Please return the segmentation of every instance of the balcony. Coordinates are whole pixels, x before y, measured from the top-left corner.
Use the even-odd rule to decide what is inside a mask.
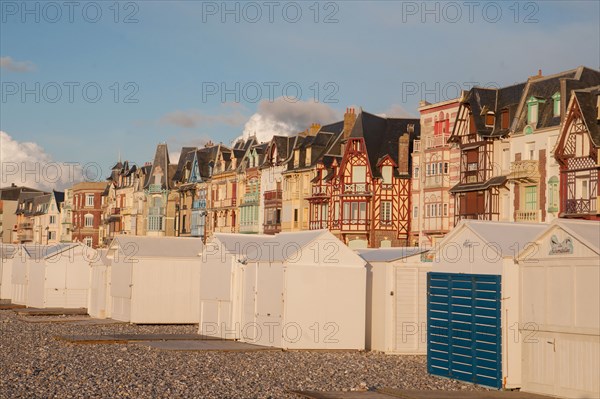
[[[213,208],[218,208],[235,207],[236,205],[236,199],[232,198],[228,198],[230,199],[215,200],[213,204]]]
[[[313,186],[312,189],[312,195],[315,196],[326,196],[327,194],[327,186],[319,185],[317,186]]]
[[[148,188],[148,192],[151,193],[158,193],[162,192],[162,184],[150,184]]]
[[[324,221],[310,221],[309,224],[309,229],[312,230],[324,229],[328,229],[328,224],[326,220],[322,220]]]
[[[121,213],[121,208],[112,208],[110,212],[110,215],[115,216],[120,215]]]
[[[265,234],[275,234],[281,232],[281,223],[274,222],[270,223],[268,222],[263,225]]]
[[[31,231],[25,231],[17,234],[17,238],[20,242],[24,242],[33,241],[33,232]]]
[[[280,190],[273,190],[269,191],[264,192],[264,203],[265,207],[270,206],[280,206],[282,202],[282,191]]]
[[[444,186],[444,183],[449,181],[448,177],[443,175],[434,175],[430,176],[426,176],[425,179],[425,188],[439,188]]]
[[[252,192],[244,194],[242,201],[242,204],[258,204],[259,202],[260,193],[258,192]]]
[[[370,194],[370,192],[367,184],[365,183],[354,183],[352,184],[344,184],[343,189],[344,187],[344,194]]]
[[[421,151],[421,140],[414,140],[413,143],[413,152],[417,152]]]
[[[597,202],[598,198],[584,199],[567,199],[565,209],[565,215],[578,215],[593,214],[597,214],[598,211],[597,206]]]
[[[445,135],[440,135],[432,137],[428,137],[426,140],[426,149],[442,147],[448,145],[447,142],[450,136],[449,134],[443,134]]]
[[[32,229],[33,227],[33,223],[29,222],[19,223],[18,229]]]
[[[518,222],[541,222],[542,217],[541,216],[541,210],[535,210],[531,211],[516,211],[515,221]]]
[[[538,160],[523,160],[521,161],[515,161],[511,163],[510,168],[510,173],[508,177],[509,180],[519,182],[530,182],[539,181],[540,177],[538,164]]]

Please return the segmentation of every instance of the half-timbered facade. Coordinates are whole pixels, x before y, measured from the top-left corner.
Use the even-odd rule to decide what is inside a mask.
[[[312,180],[311,213],[311,229],[328,228],[344,242],[353,248],[398,246],[407,245],[409,236],[410,180],[410,152],[413,141],[419,134],[419,119],[384,118],[362,111],[355,118],[349,130],[343,129],[340,135],[334,138],[318,164],[315,176]]]
[[[462,219],[501,220],[501,197],[507,199],[504,204],[508,203],[507,177],[499,163],[500,156],[496,153],[509,146],[508,142],[502,142],[502,139],[507,137],[510,127],[509,121],[514,117],[526,83],[522,83],[498,89],[476,87],[463,94],[453,130],[448,142],[457,144],[461,152],[459,182],[449,190],[454,197],[454,214],[455,224]]]
[[[600,85],[600,73],[584,67],[580,67],[575,69],[548,76],[542,76],[541,72],[536,76],[530,77],[524,90],[510,135],[510,172],[508,176],[510,186],[509,219],[518,222],[550,222],[559,215],[559,166],[553,154],[564,118],[566,106],[569,102],[572,89]],[[508,158],[504,152],[502,158]]]
[[[559,213],[560,217],[600,220],[600,193],[599,189],[600,179],[600,85],[586,89],[575,90],[568,105],[565,122],[561,131],[554,154],[560,166],[560,194]]]
[[[460,152],[456,144],[447,143],[455,123],[458,108],[460,104],[459,99],[453,99],[433,104],[422,102],[419,109],[421,117],[420,121],[421,131],[420,140],[415,140],[412,155],[411,203],[410,218],[411,233],[410,244],[424,247],[432,246],[454,227],[454,198],[448,191],[458,183]]]

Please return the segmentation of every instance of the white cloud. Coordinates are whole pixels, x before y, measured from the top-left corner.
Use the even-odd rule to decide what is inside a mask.
[[[230,126],[241,126],[247,118],[240,110],[233,107],[228,107],[232,109],[228,113],[212,115],[206,114],[201,111],[196,109],[186,110],[177,110],[169,113],[162,117],[159,122],[162,124],[169,124],[189,129],[198,127],[211,126],[217,124],[222,124]]]
[[[402,106],[398,104],[392,104],[389,108],[382,113],[377,115],[384,117],[399,118],[418,118],[409,112]]]
[[[259,142],[264,142],[269,140],[274,135],[282,135],[286,136],[295,134],[306,129],[313,123],[319,123],[322,125],[333,122],[341,118],[334,109],[325,104],[312,101],[303,101],[293,102],[287,101],[283,98],[278,98],[273,101],[263,100],[259,103],[257,112],[246,122],[242,137],[245,139],[255,134]]]
[[[0,57],[0,68],[5,69],[12,72],[31,72],[35,70],[35,66],[32,62],[28,61],[18,61],[14,60],[9,55],[4,57]]]
[[[4,131],[0,131],[0,160],[1,164],[0,179],[0,187],[6,187],[13,183],[19,186],[22,185],[47,191],[67,188],[78,182],[85,180],[103,180],[102,170],[97,164],[86,164],[85,174],[81,164],[55,161],[39,144],[32,142],[19,142]],[[84,175],[89,178],[84,180]]]

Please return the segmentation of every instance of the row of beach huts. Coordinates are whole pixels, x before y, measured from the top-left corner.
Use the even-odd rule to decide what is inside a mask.
[[[89,316],[140,324],[199,324],[199,334],[288,349],[316,349],[375,350],[393,354],[426,354],[429,373],[500,389],[520,389],[531,392],[573,398],[597,398],[600,394],[600,222],[557,219],[551,225],[476,221],[463,221],[434,248],[396,248],[351,250],[325,229],[274,235],[217,234],[205,245],[197,238],[119,236],[107,249],[94,250],[78,242],[48,246],[3,244],[0,274],[0,297],[13,303],[39,308],[87,308]]]

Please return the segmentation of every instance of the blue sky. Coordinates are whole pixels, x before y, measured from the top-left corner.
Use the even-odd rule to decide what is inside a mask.
[[[183,1],[113,2],[77,2],[71,17],[63,2],[27,2],[28,14],[22,2],[3,2],[0,45],[2,94],[0,127],[17,147],[26,141],[38,144],[52,160],[84,163],[93,161],[107,167],[119,156],[140,163],[151,160],[157,142],[167,141],[173,154],[183,145],[198,145],[209,139],[227,143],[245,132],[260,130],[261,137],[305,128],[309,121],[324,123],[341,116],[347,106],[360,106],[373,113],[418,115],[417,105],[422,96],[430,102],[445,100],[457,87],[466,88],[474,81],[482,85],[504,85],[524,80],[541,68],[546,75],[584,65],[598,69],[600,62],[600,3],[595,1],[475,2],[471,16],[465,2],[318,2],[275,2],[270,23],[268,2],[235,3]],[[205,90],[223,85],[234,91],[225,98]],[[281,96],[286,83],[290,100],[269,102],[269,84],[275,97]],[[297,87],[302,90],[301,102],[293,103]],[[102,98],[93,103],[97,87],[102,90]],[[262,104],[255,95],[257,85],[262,91]],[[73,89],[73,99],[69,101],[69,84]],[[3,152],[4,163],[13,155]],[[103,14],[93,23],[97,9]],[[33,92],[23,97],[23,87]],[[234,12],[223,14],[225,6]]]

